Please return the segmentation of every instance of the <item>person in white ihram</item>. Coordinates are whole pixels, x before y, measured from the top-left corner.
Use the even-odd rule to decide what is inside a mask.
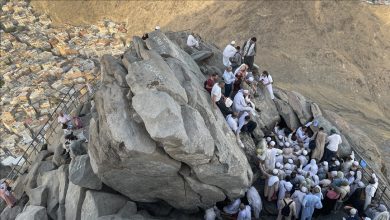
[[[251,209],[249,205],[244,205],[242,202],[240,205],[240,210],[237,217],[237,220],[251,220]]]
[[[273,84],[273,80],[271,76],[267,71],[263,71],[263,72],[259,79],[267,89],[270,95],[272,100],[274,100],[274,96],[272,84]]]
[[[253,211],[255,219],[259,219],[259,216],[262,209],[262,205],[261,198],[258,192],[255,188],[256,187],[251,186],[247,192],[247,199],[249,204]]]
[[[237,92],[238,93],[234,96],[233,103],[233,110],[240,113],[244,111],[252,112],[253,109],[250,105],[249,107],[247,100],[244,98],[247,97],[249,94],[249,90],[244,90],[242,89]]]
[[[232,41],[231,43],[226,46],[223,52],[223,63],[226,67],[231,66],[230,58],[234,56],[235,55],[237,51],[235,47],[234,48],[235,42],[236,41]]]
[[[196,47],[194,48],[199,48],[199,43],[193,35],[195,34],[192,33],[188,36],[187,41],[187,46],[192,47],[190,48]]]

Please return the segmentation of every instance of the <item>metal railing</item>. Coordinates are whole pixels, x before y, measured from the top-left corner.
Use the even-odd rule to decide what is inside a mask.
[[[93,94],[90,93],[87,85],[85,85],[76,91],[75,86],[72,86],[62,98],[61,101],[49,116],[46,122],[41,128],[38,133],[36,133],[32,141],[25,150],[22,156],[13,167],[9,174],[7,175],[6,179],[14,181],[21,175],[25,173],[28,167],[34,163],[35,157],[41,150],[43,145],[48,143],[48,140],[55,134],[57,134],[56,129],[61,125],[57,122],[56,118],[58,112],[70,112],[72,107],[76,108],[80,105],[87,101]]]

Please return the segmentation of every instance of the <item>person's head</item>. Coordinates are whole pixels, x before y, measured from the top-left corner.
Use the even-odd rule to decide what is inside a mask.
[[[226,83],[222,80],[218,82],[218,85],[222,88],[224,88],[225,84]]]
[[[252,42],[256,42],[257,40],[257,38],[256,37],[252,37],[251,40]]]
[[[296,171],[293,171],[290,176],[291,176],[292,179],[296,177],[297,174]]]
[[[58,115],[62,117],[64,116],[63,112],[59,112]]]
[[[276,141],[271,141],[269,144],[270,147],[274,147],[276,143],[274,142]]]
[[[245,121],[247,121],[247,122],[252,118],[248,115],[246,116],[245,117]]]
[[[211,77],[213,80],[217,80],[218,78],[218,74],[217,73],[213,73],[212,75],[211,73]]]
[[[245,208],[245,204],[243,203],[241,203],[239,207],[241,209],[239,210],[244,210]]]
[[[286,191],[285,196],[285,198],[290,198],[291,197],[291,193],[288,191]]]
[[[262,74],[266,76],[269,76],[269,73],[267,71],[263,71]]]
[[[233,112],[232,115],[233,118],[237,118],[238,116],[238,112]]]
[[[336,129],[332,128],[330,131],[331,134],[336,134],[336,132],[337,134]]]
[[[321,188],[319,186],[315,186],[317,187],[314,187],[313,192],[316,193],[320,193],[321,192]]]
[[[232,67],[231,66],[228,66],[227,68],[226,66],[226,70],[227,72],[231,72],[232,71]]]
[[[240,46],[237,46],[235,47],[237,51],[240,51]]]
[[[272,173],[274,176],[278,175],[279,171],[277,169],[273,169]]]
[[[346,180],[343,180],[341,183],[342,186],[348,186],[349,184],[350,183]]]
[[[160,30],[160,26],[156,26],[155,29],[156,30]]]
[[[354,216],[355,215],[357,214],[357,210],[354,208],[353,207],[350,211],[350,215]]]
[[[233,46],[237,43],[235,41],[231,41],[230,45],[231,44]]]
[[[369,184],[375,184],[376,182],[374,178],[372,178],[369,180]]]
[[[291,178],[288,174],[285,178],[285,181],[290,182],[291,180]]]

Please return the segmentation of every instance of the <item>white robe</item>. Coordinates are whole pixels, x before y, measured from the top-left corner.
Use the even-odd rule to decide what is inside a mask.
[[[306,194],[299,190],[297,190],[292,194],[291,199],[295,202],[296,206],[296,213],[298,217],[300,215],[300,211],[302,206],[302,202],[304,197]]]
[[[239,207],[241,203],[241,200],[239,199],[237,199],[230,204],[224,207],[223,210],[224,212],[232,215],[237,213],[239,211]]]
[[[230,44],[226,46],[223,52],[223,63],[227,68],[227,66],[231,66],[231,62],[230,62],[229,58],[234,56],[237,51],[235,47]]]
[[[282,150],[275,148],[273,148],[269,149],[269,147],[266,151],[266,155],[265,166],[268,170],[272,170],[275,169],[276,154],[282,154]]]
[[[233,102],[233,109],[235,112],[239,112],[246,111],[251,112],[252,110],[251,106],[248,105],[245,99],[243,92],[243,90],[239,90],[235,96]]]
[[[205,211],[204,219],[207,220],[215,220],[217,216],[215,212],[213,207],[208,209]]]
[[[192,47],[199,47],[199,43],[195,38],[194,36],[190,34],[187,39],[187,46]]]
[[[293,186],[291,183],[284,180],[281,180],[279,183],[278,202],[279,201],[283,199],[284,199],[285,195],[285,194],[287,191],[291,191]]]
[[[365,189],[365,195],[366,193],[365,200],[364,209],[366,209],[371,203],[371,201],[374,196],[377,189],[377,185],[373,184],[369,184]]]
[[[264,86],[265,85],[271,97],[271,99],[274,99],[273,87],[272,86],[273,80],[271,76],[272,75],[264,76],[266,75],[262,75],[260,78],[260,82],[261,80]],[[269,83],[271,84],[268,84]],[[269,85],[266,85],[267,84]]]
[[[309,164],[304,167],[303,170],[307,172],[311,172],[310,173],[311,176],[316,175],[318,171],[318,167],[315,161],[315,160],[312,159]]]
[[[237,217],[237,220],[251,220],[251,210],[250,206],[246,205],[248,206],[245,206],[245,209],[239,211],[239,213]]]
[[[251,186],[247,193],[247,199],[250,206],[251,206],[254,213],[255,218],[257,218],[258,220],[261,211],[262,209],[262,204],[260,196],[257,190],[252,186]]]

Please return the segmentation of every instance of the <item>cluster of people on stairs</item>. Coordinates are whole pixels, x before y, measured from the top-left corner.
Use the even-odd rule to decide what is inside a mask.
[[[338,158],[338,153],[342,140],[336,129],[331,129],[329,134],[314,120],[292,131],[285,126],[276,125],[274,130],[270,136],[265,138],[267,147],[264,151],[258,150],[258,159],[259,169],[265,181],[264,186],[263,200],[269,203],[275,202],[278,210],[277,220],[288,219],[294,219],[309,220],[320,215],[328,215],[343,209],[348,214],[344,219],[350,220],[369,219],[381,220],[389,219],[389,213],[384,205],[372,202],[378,187],[378,178],[374,173],[367,185],[362,180],[362,169],[353,152],[348,158]],[[214,108],[218,107],[226,119],[228,125],[236,135],[238,144],[243,148],[245,147],[240,139],[240,133],[245,132],[249,133],[255,141],[259,138],[254,135],[257,125],[253,119],[259,111],[250,99],[257,96],[258,85],[262,85],[267,88],[271,99],[275,99],[272,87],[273,81],[271,75],[265,70],[260,76],[258,72],[259,68],[254,64],[254,57],[256,53],[256,38],[252,37],[244,43],[243,47],[235,46],[235,40],[225,47],[222,61],[226,68],[220,81],[217,73],[212,73],[204,83],[204,88],[209,92]],[[258,219],[262,208],[262,200],[256,188],[252,186],[247,192],[245,197],[232,200],[225,206],[218,205],[206,210],[205,220],[224,219],[235,219],[239,220]],[[199,43],[191,34],[188,38],[187,46],[199,48]],[[252,198],[256,198],[254,203]],[[247,87],[243,88],[244,83]]]

